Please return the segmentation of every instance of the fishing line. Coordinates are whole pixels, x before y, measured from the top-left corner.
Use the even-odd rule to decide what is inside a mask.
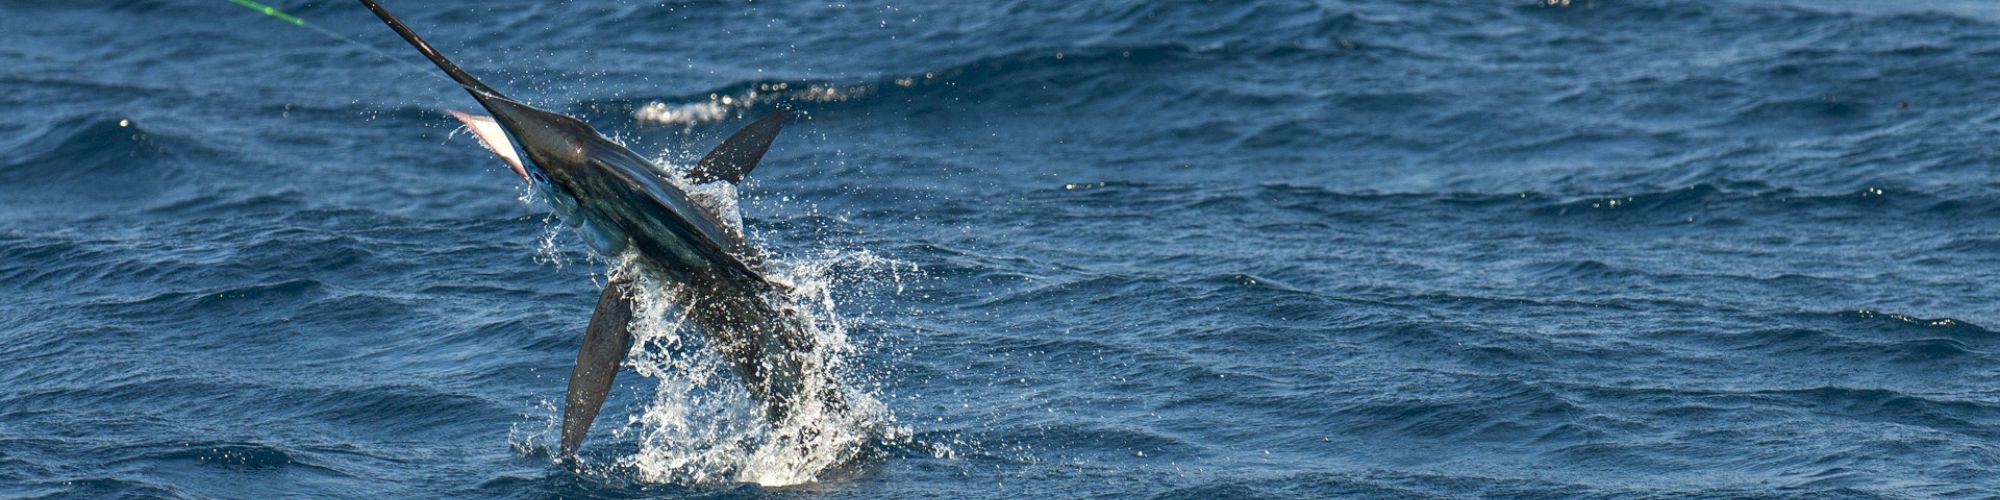
[[[432,67],[419,64],[395,55],[390,54],[365,43],[352,39],[337,32],[307,22],[301,18],[253,0],[226,0],[232,3],[242,6],[295,26],[306,28],[327,37],[358,47],[383,58],[405,65],[407,68],[465,89],[473,93],[525,105],[527,104],[504,96],[492,95],[458,82],[436,72]]]

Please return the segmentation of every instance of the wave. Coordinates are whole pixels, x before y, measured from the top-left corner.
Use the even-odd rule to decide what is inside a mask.
[[[1946,317],[1934,318],[1922,318],[1903,314],[1882,312],[1864,309],[1849,311],[1841,311],[1832,315],[1836,319],[1865,326],[1878,327],[1886,327],[1901,334],[1929,335],[1943,335],[1955,338],[1991,340],[2000,340],[2000,336],[1994,332],[1978,325],[1958,319]]]
[[[310,460],[297,456],[277,446],[251,442],[214,441],[210,442],[198,442],[162,443],[134,446],[123,446],[117,451],[123,456],[113,460],[108,465],[112,465],[136,462],[188,462],[203,466],[242,471],[266,471],[290,468],[304,468],[346,476],[336,470],[314,464]]]
[[[271,310],[274,302],[295,303],[324,295],[325,284],[313,279],[292,279],[277,282],[225,287],[199,291],[175,290],[158,292],[145,297],[112,299],[90,305],[102,314],[139,320],[160,316],[162,312],[174,312],[173,317],[206,318],[212,316],[238,318],[244,315],[257,316],[282,312]]]
[[[39,213],[68,208],[78,203],[106,203],[123,204],[154,197],[170,189],[186,172],[180,162],[182,145],[175,139],[154,134],[127,119],[80,115],[47,123],[40,129],[22,135],[21,139],[0,145],[0,193],[7,193],[0,201],[18,210]]]
[[[1863,187],[1848,192],[1827,192],[1775,186],[1759,181],[1702,182],[1680,187],[1633,186],[1628,194],[1590,194],[1554,191],[1533,191],[1498,193],[1467,191],[1400,192],[1350,191],[1312,185],[1267,183],[1262,185],[1213,187],[1195,184],[1119,181],[1072,182],[1029,192],[1024,200],[1039,205],[1160,205],[1171,211],[1203,212],[1225,208],[1246,213],[1290,213],[1358,218],[1379,217],[1384,211],[1431,210],[1454,212],[1470,209],[1478,216],[1507,216],[1514,214],[1550,219],[1583,217],[1591,220],[1672,225],[1693,221],[1764,219],[1775,217],[1844,220],[1887,216],[1919,220],[1947,220],[1976,223],[2000,214],[2000,186],[1918,188],[1914,187]],[[1975,239],[1944,246],[1953,249],[1979,250],[1983,248]],[[1272,224],[1305,222],[1286,218],[1267,221]]]
[[[1934,370],[1949,369],[1954,364],[1983,364],[1982,350],[1965,341],[1948,338],[1929,338],[1872,340],[1826,330],[1803,328],[1782,328],[1750,331],[1719,337],[1735,349],[1779,355],[1802,355],[1845,362],[1888,362],[1921,365]]]
[[[885,76],[855,82],[817,79],[743,81],[718,87],[701,94],[641,100],[598,100],[582,102],[582,107],[593,110],[627,110],[631,117],[643,123],[686,126],[747,118],[754,113],[780,107],[809,110],[834,109],[849,103],[870,102],[895,103],[909,108],[904,113],[922,114],[937,107],[937,100],[977,100],[981,95],[1019,91],[1016,81],[1040,81],[1038,93],[1062,96],[1067,100],[1104,99],[1104,93],[1064,92],[1058,89],[1077,88],[1076,84],[1059,80],[1072,78],[1079,68],[1109,65],[1126,67],[1192,60],[1197,52],[1179,43],[1147,46],[1030,50],[989,57],[924,72]],[[1097,69],[1087,73],[1115,70]]]
[[[178,498],[186,494],[169,483],[114,477],[87,477],[69,476],[51,480],[34,481],[27,484],[41,488],[29,489],[23,498]]]

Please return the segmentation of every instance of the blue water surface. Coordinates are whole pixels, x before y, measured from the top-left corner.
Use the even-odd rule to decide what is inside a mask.
[[[604,267],[444,112],[476,106],[355,2],[279,0],[273,4],[358,45],[283,23],[222,0],[0,1],[0,396],[0,497],[926,497],[1879,497],[1986,496],[2000,486],[2000,268],[2000,7],[1984,2],[1570,0],[1173,2],[967,1],[663,2],[397,1],[388,6],[469,70],[522,99],[581,117],[641,152],[684,164],[745,122],[781,107],[804,111],[742,190],[745,226],[778,265],[817,269],[848,341],[853,384],[882,402],[886,432],[854,460],[795,486],[758,485],[727,469],[659,476],[640,437],[676,395],[656,396],[670,375],[623,374],[579,468],[554,463],[545,445]]]

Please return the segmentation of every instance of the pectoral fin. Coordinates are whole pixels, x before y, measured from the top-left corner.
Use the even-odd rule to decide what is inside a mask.
[[[558,457],[570,457],[576,453],[607,396],[629,346],[630,333],[629,326],[633,311],[631,299],[627,296],[630,280],[617,280],[607,284],[598,301],[569,381],[563,419],[561,448]]]
[[[498,156],[519,176],[526,181],[529,177],[515,148],[504,129],[490,116],[476,115],[450,110],[450,114],[462,122],[473,134],[484,147]]]

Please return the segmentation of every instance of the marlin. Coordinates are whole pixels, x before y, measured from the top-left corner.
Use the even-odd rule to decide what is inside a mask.
[[[716,213],[697,203],[661,167],[606,137],[576,118],[531,106],[507,97],[455,65],[376,1],[359,1],[478,101],[490,117],[452,111],[482,143],[533,188],[544,194],[560,218],[578,232],[592,249],[607,257],[630,254],[633,263],[676,286],[670,297],[736,374],[772,423],[782,420],[793,403],[811,396],[838,405],[838,391],[823,387],[808,395],[799,380],[813,346],[796,314],[778,301],[786,286],[765,277],[760,253]],[[634,301],[632,279],[616,275],[606,283],[588,325],[567,387],[558,460],[575,456],[610,389],[630,344]],[[737,131],[680,176],[692,186],[716,181],[738,184],[755,167],[794,113],[781,109]]]

